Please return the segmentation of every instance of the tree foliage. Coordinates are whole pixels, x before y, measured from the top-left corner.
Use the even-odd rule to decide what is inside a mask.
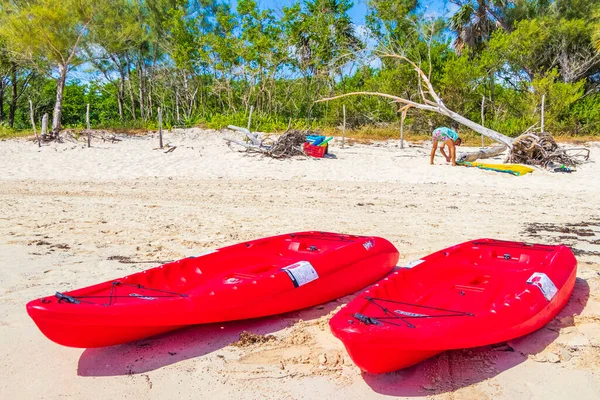
[[[369,0],[365,25],[357,26],[349,16],[352,0],[299,0],[281,9],[264,8],[258,0],[237,0],[235,9],[225,0],[27,0],[0,0],[0,124],[23,128],[29,125],[28,99],[32,99],[37,120],[44,112],[53,115],[54,128],[84,124],[85,104],[90,103],[93,126],[139,127],[156,125],[158,106],[164,111],[163,119],[170,126],[202,123],[217,127],[231,123],[244,125],[251,106],[254,110],[253,121],[260,130],[284,129],[288,126],[334,126],[341,122],[341,104],[345,104],[350,126],[397,123],[399,115],[384,98],[345,98],[326,104],[314,102],[319,98],[349,91],[377,91],[412,98],[418,97],[418,84],[409,65],[377,56],[391,50],[418,62],[449,107],[475,121],[480,121],[482,97],[486,97],[485,125],[509,135],[518,135],[540,119],[541,96],[546,96],[546,130],[577,134],[592,134],[600,131],[600,6],[596,0],[451,0],[457,11],[445,18],[428,13],[427,2],[414,0]],[[437,124],[454,124],[444,117],[410,111],[407,126],[416,131],[428,131]]]

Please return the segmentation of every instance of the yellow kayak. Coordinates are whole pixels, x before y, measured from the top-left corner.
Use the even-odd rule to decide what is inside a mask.
[[[475,162],[463,162],[458,164],[469,167],[476,167],[482,169],[513,174],[513,175],[520,176],[534,171],[534,169],[530,167],[518,164],[494,164]]]

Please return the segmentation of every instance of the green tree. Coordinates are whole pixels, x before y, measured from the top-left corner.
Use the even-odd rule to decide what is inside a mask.
[[[508,29],[505,13],[511,1],[505,0],[450,0],[459,7],[458,11],[450,18],[450,28],[455,31],[457,35],[454,42],[455,49],[460,53],[467,47],[473,51],[480,51],[485,42],[489,39],[492,32],[499,27],[506,30]]]
[[[0,126],[4,121],[5,117],[4,108],[5,92],[8,85],[8,78],[10,66],[8,50],[5,46],[4,42],[0,37]]]
[[[415,27],[422,18],[418,13],[419,3],[417,0],[368,0],[369,11],[366,17],[366,25],[382,45],[396,47],[405,48],[408,42],[415,31]]]
[[[102,75],[105,81],[115,88],[114,93],[117,100],[118,111],[120,120],[124,119],[125,97],[125,87],[128,77],[127,72],[129,71],[127,60],[134,50],[138,49],[141,43],[147,40],[147,32],[140,20],[140,4],[124,0],[112,0],[112,6],[95,15],[94,24],[90,26],[88,39],[85,43],[86,57]],[[129,108],[132,118],[136,119],[136,108],[132,96]],[[113,76],[117,73],[117,79]]]
[[[273,97],[271,93],[274,89],[274,82],[275,76],[286,58],[286,50],[282,43],[282,28],[271,10],[259,10],[257,3],[253,0],[239,0],[237,8],[241,21],[240,27],[244,50],[243,55],[245,78],[247,89],[244,98],[247,108],[251,102],[255,103],[257,111],[261,112],[274,110],[271,103]]]
[[[56,98],[53,114],[52,125],[53,132],[59,131],[61,127],[61,116],[65,83],[69,69],[82,63],[84,59],[80,56],[80,50],[97,9],[94,5],[98,3],[92,0],[39,0],[29,1],[15,0],[5,4],[3,15],[0,21],[0,34],[4,37],[10,48],[22,58],[38,63],[42,62],[55,66],[58,70]]]
[[[283,25],[291,54],[290,66],[304,78],[305,90],[305,112],[307,117],[311,118],[313,107],[313,101],[323,90],[327,89],[331,92],[334,86],[334,75],[341,75],[341,69],[343,65],[355,57],[355,52],[361,49],[364,45],[357,36],[353,25],[348,14],[352,4],[349,0],[306,0],[303,4],[297,3],[290,7],[284,9]]]

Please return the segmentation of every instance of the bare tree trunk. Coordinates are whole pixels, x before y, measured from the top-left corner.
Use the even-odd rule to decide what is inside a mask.
[[[52,133],[56,135],[61,128],[61,121],[64,90],[66,80],[67,72],[67,66],[59,63],[59,77],[57,80],[57,89],[55,106],[53,112]]]
[[[17,105],[18,96],[17,85],[17,71],[16,64],[12,62],[11,69],[11,83],[12,81],[11,87],[12,95],[11,102],[9,108],[9,126],[12,128],[14,125],[14,121]]]
[[[176,119],[178,123],[180,120],[179,103],[179,92],[177,89],[175,93],[176,111]]]
[[[32,99],[29,100],[30,116],[31,123],[38,143],[38,147],[41,147],[41,143],[39,135],[38,135],[35,123],[35,120],[33,108],[33,104],[31,100]]]
[[[486,149],[482,149],[476,152],[466,154],[460,157],[459,161],[466,162],[471,162],[480,159],[494,157],[503,153],[507,148],[505,145],[499,145]]]
[[[119,113],[120,119],[123,120],[124,116],[123,105],[124,99],[125,83],[125,79],[123,69],[120,65],[119,69],[120,71],[120,78],[118,94],[117,96]]]
[[[125,70],[121,56],[111,56],[112,60],[118,67],[119,72],[120,80],[117,92],[117,98],[118,102],[119,114],[121,121],[124,117],[124,107],[125,85]]]
[[[143,72],[141,68],[141,63],[138,63],[138,83],[139,99],[140,115],[141,117],[145,122],[146,118],[144,102],[143,83]]]
[[[120,96],[119,95],[117,99],[118,103],[118,108],[120,120],[123,120],[123,107],[122,100]]]
[[[3,77],[1,78],[0,79],[0,122],[1,124],[4,120],[4,96],[6,84],[4,77]]]
[[[183,79],[183,83],[186,102],[184,106],[184,111],[185,117],[189,119],[190,118],[193,111],[193,106],[195,95],[196,94],[192,95],[190,91],[188,79],[187,72],[183,71],[182,75]]]
[[[161,109],[162,108],[158,107],[158,115],[159,133],[159,145],[162,150],[163,147],[163,142],[162,123],[162,114]]]
[[[128,56],[126,56],[127,67],[128,87],[130,96],[131,108],[132,116],[134,120],[137,118],[136,111],[135,102],[132,85],[131,78],[130,61]]]
[[[400,109],[401,112],[410,108],[414,108],[436,112],[449,117],[463,125],[491,139],[501,143],[512,149],[513,139],[488,128],[486,128],[472,121],[449,109],[439,100],[439,105],[426,99],[423,101],[427,104],[418,103],[395,96],[377,92],[353,92],[319,100],[316,102],[328,101],[354,95],[367,95],[378,96],[388,98],[405,105],[405,106]]]
[[[492,110],[494,109],[495,93],[495,73],[492,71],[490,78],[490,103]]]
[[[90,119],[89,115],[90,109],[90,105],[88,102],[86,109],[86,118],[87,138],[87,142],[88,148],[91,147],[91,138]]]
[[[137,118],[137,114],[136,109],[135,102],[132,85],[131,81],[131,77],[129,75],[128,83],[129,93],[130,94],[131,110],[133,119],[136,120]]]
[[[96,63],[94,61],[93,63],[96,67],[98,69],[102,72],[105,77],[115,88],[120,120],[122,120],[124,116],[123,114],[124,102],[124,83],[125,85],[124,67],[122,61],[120,57],[110,53],[109,57],[113,63],[118,69],[120,78],[118,83],[117,83],[111,79],[107,71]]]
[[[152,90],[153,86],[150,79],[148,83],[146,91],[146,97],[148,100],[148,114],[149,118],[153,118],[153,100],[152,102],[153,94]]]
[[[42,139],[46,139],[48,131],[48,115],[46,112],[43,116],[42,120],[41,135]]]

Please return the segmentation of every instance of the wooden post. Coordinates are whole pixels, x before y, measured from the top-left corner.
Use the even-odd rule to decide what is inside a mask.
[[[481,124],[484,128],[485,119],[485,115],[484,113],[485,107],[485,96],[482,96],[481,111]],[[484,136],[482,133],[481,138],[481,148],[483,148],[485,147],[484,142]]]
[[[541,115],[541,132],[544,132],[544,123],[545,103],[545,93],[542,97]]]
[[[159,131],[159,144],[161,149],[163,148],[163,144],[162,127],[162,111],[160,107],[158,107],[158,113]]]
[[[38,135],[35,123],[34,116],[32,100],[30,99],[29,98],[30,111],[30,115],[32,126],[38,142],[38,147],[41,147],[41,143],[40,138]]]
[[[42,118],[41,137],[44,138],[46,137],[48,130],[48,115],[49,114],[45,113]]]
[[[247,127],[248,131],[250,131],[251,121],[253,111],[253,107],[251,104],[250,109],[248,121]]]
[[[88,102],[86,112],[86,118],[87,136],[87,140],[88,148],[91,147],[91,137],[90,124],[89,113],[90,109],[90,105]]]
[[[345,139],[346,121],[346,109],[344,104],[343,106],[343,118],[342,137],[342,150],[344,147],[345,143]]]
[[[176,117],[178,124],[180,121],[179,102],[179,94],[177,89],[176,94]]]
[[[400,148],[403,149],[404,147],[404,121],[406,117],[407,110],[404,110],[401,115],[401,119],[400,132],[401,145]]]

